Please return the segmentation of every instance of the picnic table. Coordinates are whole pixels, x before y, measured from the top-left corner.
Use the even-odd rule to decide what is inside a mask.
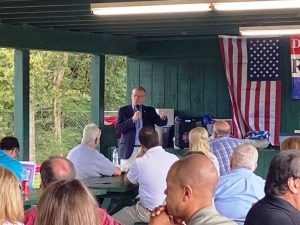
[[[137,187],[127,187],[124,182],[124,174],[120,176],[110,177],[96,177],[84,179],[80,180],[88,187],[94,189],[103,190],[107,193],[97,196],[100,198],[103,198],[102,205],[102,207],[108,210],[111,207],[112,199],[117,199],[129,202],[134,201],[135,198],[137,194]]]
[[[23,204],[24,208],[26,209],[31,207],[37,204],[40,197],[43,191],[43,190],[39,188],[40,189],[36,189],[30,190],[31,191],[27,194],[22,194]],[[106,194],[106,190],[105,189],[89,188],[93,195],[96,196],[101,196]]]

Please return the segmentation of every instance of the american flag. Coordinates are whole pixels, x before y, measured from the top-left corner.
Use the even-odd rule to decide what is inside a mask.
[[[225,69],[232,106],[232,120],[233,136],[240,138],[244,138],[248,131],[259,131],[257,130],[269,131],[270,135],[269,140],[273,146],[279,144],[280,121],[281,101],[281,51],[280,40],[277,38],[248,38],[228,36],[219,36],[219,42],[223,61]]]

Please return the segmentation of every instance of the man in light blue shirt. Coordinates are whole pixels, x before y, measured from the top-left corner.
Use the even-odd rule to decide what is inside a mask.
[[[230,173],[220,177],[214,193],[214,200],[217,211],[222,215],[237,221],[244,221],[247,214],[252,205],[265,196],[264,189],[265,181],[260,177],[254,174],[254,170],[257,168],[258,153],[256,148],[249,144],[243,144],[236,147],[233,152],[231,160],[231,169]]]
[[[8,169],[14,173],[17,177],[19,181],[20,183],[21,181],[21,177],[23,169],[23,168],[22,164],[15,158],[18,158],[19,152],[19,143],[17,139],[17,138],[11,136],[7,136],[3,138],[2,138],[0,142],[0,165]]]
[[[81,179],[89,178],[93,177],[112,176],[120,176],[121,172],[120,168],[115,165],[95,148],[100,142],[101,130],[95,123],[91,123],[86,125],[84,129],[83,134],[82,143],[75,147],[68,153],[67,157],[74,165],[76,172],[76,178]]]

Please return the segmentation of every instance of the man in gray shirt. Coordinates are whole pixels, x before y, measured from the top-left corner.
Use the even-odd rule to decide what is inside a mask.
[[[71,150],[68,154],[67,158],[73,163],[76,170],[76,178],[81,179],[93,177],[110,176],[120,176],[121,172],[120,168],[116,166],[95,148],[99,143],[101,134],[101,130],[99,128],[96,124],[91,123],[85,126],[83,133],[82,143],[77,146]]]

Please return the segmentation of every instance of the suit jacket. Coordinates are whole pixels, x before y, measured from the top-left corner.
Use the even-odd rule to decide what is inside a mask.
[[[116,131],[122,134],[119,144],[119,155],[120,159],[128,159],[131,155],[133,151],[135,143],[136,129],[135,124],[132,119],[133,114],[134,116],[134,111],[132,105],[126,105],[128,106],[121,107],[118,112],[116,127]],[[154,127],[155,124],[159,126],[163,126],[167,124],[167,118],[165,119],[161,119],[159,115],[158,115],[153,107],[146,106],[142,105],[142,113],[143,127]]]
[[[280,198],[281,197],[266,196],[255,204],[249,211],[246,217],[245,225],[300,225],[300,211],[288,202]]]

